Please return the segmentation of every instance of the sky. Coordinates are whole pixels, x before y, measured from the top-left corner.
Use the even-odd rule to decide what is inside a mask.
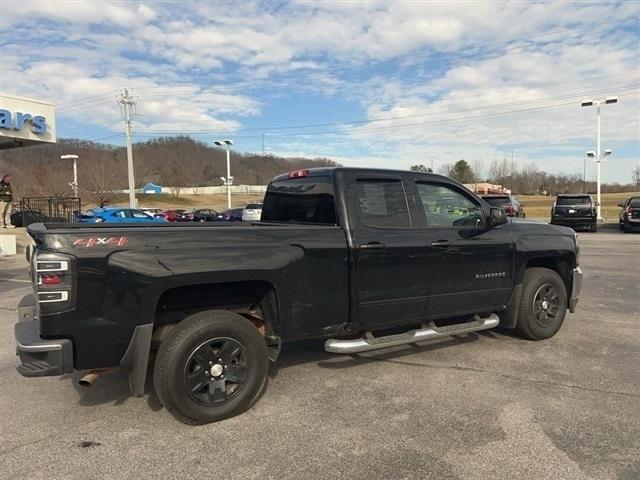
[[[614,150],[603,166],[603,182],[630,183],[632,169],[640,163],[640,2],[484,2],[294,1],[290,2],[120,1],[0,1],[0,89],[3,93],[55,102],[57,136],[124,145],[123,124],[116,96],[126,87],[135,98],[134,142],[165,135],[188,135],[205,142],[230,138],[238,151],[271,153],[284,156],[327,157],[346,165],[405,169],[416,163],[439,169],[462,158],[481,168],[485,177],[492,160],[513,157],[518,168],[533,164],[551,173],[582,173],[585,151],[595,149],[596,108],[580,106],[581,100],[617,96],[620,102],[602,107],[602,148]],[[587,178],[594,178],[595,165],[588,161]]]

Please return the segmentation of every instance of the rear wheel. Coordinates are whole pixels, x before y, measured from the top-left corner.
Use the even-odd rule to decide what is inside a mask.
[[[516,328],[517,332],[525,338],[533,340],[540,340],[552,337],[560,328],[565,318],[567,306],[567,294],[563,280],[555,271],[545,268],[534,267],[526,270],[524,276],[523,288]]]
[[[589,231],[594,233],[597,232],[597,227],[598,229],[597,223],[594,223],[589,226]]]
[[[189,424],[203,424],[218,421],[242,413],[253,405],[266,384],[268,369],[268,355],[264,340],[258,333],[254,325],[242,316],[227,311],[210,311],[196,314],[184,320],[173,329],[161,345],[156,359],[154,373],[154,386],[161,402],[169,412],[182,422]]]
[[[632,229],[630,224],[626,222],[624,222],[623,226],[623,230],[626,234],[627,233],[631,232]]]

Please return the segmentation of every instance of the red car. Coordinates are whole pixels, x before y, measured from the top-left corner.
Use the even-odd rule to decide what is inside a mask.
[[[184,209],[174,209],[172,210],[167,210],[161,213],[165,216],[165,217],[167,221],[172,222],[179,221],[180,217],[185,211]]]

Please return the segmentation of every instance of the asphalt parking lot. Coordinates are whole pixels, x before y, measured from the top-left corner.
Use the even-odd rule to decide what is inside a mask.
[[[348,357],[326,354],[318,342],[286,346],[277,367],[272,368],[268,389],[252,410],[236,418],[203,427],[188,427],[174,420],[160,405],[150,385],[144,398],[129,398],[125,377],[117,371],[103,376],[90,390],[75,386],[80,374],[27,380],[15,373],[13,326],[18,300],[30,290],[22,257],[0,260],[0,477],[22,479],[206,478],[279,479],[343,478],[396,479],[639,479],[640,471],[640,234],[624,234],[609,226],[598,233],[579,233],[585,277],[580,304],[554,339],[532,343],[497,331]]]

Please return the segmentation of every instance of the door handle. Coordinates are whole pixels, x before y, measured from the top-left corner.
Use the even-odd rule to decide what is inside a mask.
[[[366,244],[362,244],[358,247],[361,249],[374,250],[382,250],[386,248],[386,244],[379,242],[370,242]]]
[[[453,244],[451,241],[445,240],[438,240],[440,241],[435,241],[431,243],[431,246],[436,247],[444,248],[453,246]]]

